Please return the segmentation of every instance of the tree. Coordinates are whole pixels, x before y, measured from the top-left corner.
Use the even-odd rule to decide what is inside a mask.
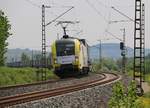
[[[105,67],[109,70],[113,70],[114,71],[118,70],[118,66],[116,65],[116,61],[110,58],[104,58],[103,61],[103,67]]]
[[[7,16],[4,15],[4,11],[3,13],[0,9],[0,66],[3,66],[6,58],[5,58],[4,54],[5,54],[7,50],[8,42],[6,42],[7,38],[12,34],[9,32],[11,28],[11,24],[10,26]]]
[[[150,52],[148,55],[147,53],[146,59],[150,59]]]
[[[122,58],[118,58],[120,59],[117,59],[116,63],[119,69],[121,70],[122,66]]]
[[[29,65],[30,61],[30,57],[24,53],[22,53],[21,57],[21,61],[23,65],[24,66],[25,66]]]
[[[145,58],[145,68],[147,75],[150,71],[149,72],[150,69],[150,64],[149,66],[150,62],[150,52]]]

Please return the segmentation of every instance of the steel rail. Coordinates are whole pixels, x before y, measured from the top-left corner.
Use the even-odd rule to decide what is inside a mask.
[[[62,81],[58,79],[54,80],[56,79],[53,80],[43,81],[31,83],[23,84],[14,85],[8,86],[0,87],[0,90],[2,90],[14,88],[25,87],[37,85],[46,84],[55,82],[60,81]]]
[[[45,84],[57,82],[63,81],[67,79],[68,80],[75,78],[76,77],[68,77],[70,78],[62,79],[53,79],[45,81],[42,81],[30,83],[22,84],[12,85],[4,86],[0,86],[0,90],[4,90],[8,89],[17,88],[24,87],[33,86]]]
[[[14,96],[19,94],[29,93],[29,92],[41,91],[45,89],[46,90],[46,89],[51,89],[51,88],[47,88],[47,86],[52,84],[53,85],[53,83],[59,83],[59,82],[63,82],[63,81],[70,81],[70,80],[73,80],[77,78],[78,79],[78,77],[69,77],[64,79],[53,79],[53,80],[49,80],[49,81],[34,82],[35,83],[21,84],[21,85],[5,86],[5,87],[0,87],[0,98],[2,98],[2,97]],[[37,87],[40,87],[40,88],[36,89]],[[9,93],[10,91],[13,91],[11,93]],[[92,75],[88,76],[89,77]],[[8,92],[9,94],[6,93]],[[101,77],[101,78],[103,78]],[[15,91],[17,91],[15,92]],[[102,75],[101,75],[102,76]],[[80,77],[79,77],[80,78]],[[81,77],[82,78],[82,77]],[[57,87],[57,86],[56,86]],[[44,87],[44,88],[43,88]],[[18,92],[17,92],[18,91]],[[3,93],[4,93],[4,94]]]
[[[16,88],[24,87],[33,86],[45,84],[57,82],[59,82],[67,79],[68,80],[73,79],[73,77],[69,77],[71,78],[61,79],[55,79],[44,81],[35,82],[31,83],[21,84],[6,86],[1,86],[0,89],[1,90],[9,89]]]
[[[40,91],[31,92],[22,94],[18,94],[14,96],[15,95],[11,96],[1,97],[0,100],[0,102],[4,100],[5,99],[6,100],[12,98],[14,98],[15,96],[15,98],[23,96],[25,96],[33,94],[33,95],[39,93],[43,92],[44,91],[54,91],[58,89],[62,89],[69,88],[73,86],[85,84],[86,83],[81,83],[79,84],[68,86],[60,87],[62,88],[58,87],[53,89]],[[102,74],[101,80],[105,79],[106,77],[106,75],[104,74]],[[96,79],[98,80],[93,80],[96,81],[101,79]],[[87,83],[89,82],[85,82]]]
[[[108,74],[111,74],[109,73],[105,73],[103,78],[98,79],[82,83],[69,86],[57,88],[56,89],[46,90],[37,92],[27,93],[19,95],[6,97],[2,98],[0,98],[0,108],[11,106],[17,104],[19,104],[27,102],[41,99],[50,97],[64,94],[72,92],[77,91],[84,89],[93,87],[99,85],[107,84],[108,83],[116,80],[119,79],[119,76],[116,74],[111,73],[112,77],[108,78],[107,79]]]

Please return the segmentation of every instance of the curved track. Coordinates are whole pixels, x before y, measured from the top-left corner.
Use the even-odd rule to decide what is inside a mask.
[[[64,94],[80,90],[92,87],[99,85],[101,85],[113,82],[114,81],[119,79],[120,78],[117,74],[109,73],[103,73],[103,78],[101,78],[90,81],[78,84],[76,84],[69,86],[62,87],[54,89],[41,91],[37,92],[33,92],[19,95],[6,97],[2,98],[0,98],[0,108],[1,108],[17,104],[19,104],[27,102],[36,100],[50,97]]]
[[[49,81],[45,81],[37,83],[33,83],[29,84],[19,85],[11,86],[0,88],[0,98],[8,96],[12,96],[16,95],[21,94],[32,92],[45,90],[54,89],[54,88],[68,86],[73,84],[77,84],[83,82],[87,82],[87,81],[99,78],[103,78],[103,75],[101,74],[94,74],[90,73],[89,75],[85,76],[77,76],[67,77],[64,79],[57,79],[53,80],[55,79]]]

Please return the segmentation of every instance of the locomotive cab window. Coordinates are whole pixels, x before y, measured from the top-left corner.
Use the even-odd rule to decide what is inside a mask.
[[[75,45],[73,41],[69,41],[71,42],[58,42],[56,43],[56,47],[57,51],[56,49],[57,53],[57,56],[63,56],[74,55],[75,53]]]

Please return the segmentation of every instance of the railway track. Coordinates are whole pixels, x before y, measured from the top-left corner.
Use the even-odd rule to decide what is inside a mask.
[[[53,80],[46,81],[42,81],[33,83],[25,84],[21,84],[10,86],[8,86],[0,87],[0,90],[3,90],[15,88],[27,87],[35,85],[39,85],[43,84],[52,83],[58,81],[57,79],[53,79]]]
[[[76,84],[69,86],[62,87],[54,89],[49,90],[45,90],[37,92],[33,92],[29,93],[21,94],[14,96],[12,96],[0,98],[0,108],[2,108],[10,106],[17,104],[19,104],[27,102],[41,99],[50,97],[64,94],[72,92],[77,91],[88,88],[95,86],[100,85],[106,84],[114,81],[120,78],[118,75],[111,73],[104,73],[103,76],[103,78],[97,79],[91,81],[85,82],[78,84]]]
[[[100,77],[103,78],[103,75],[99,74],[93,74],[91,73],[87,76],[81,77],[83,76],[77,77],[70,77],[63,79],[56,79],[48,81],[38,82],[40,83],[35,83],[20,85],[12,86],[4,87],[0,88],[0,98],[3,97],[16,95],[21,94],[32,92],[45,90],[54,89],[54,88],[66,86],[79,83],[81,82],[85,82],[89,80],[100,78]]]
[[[68,78],[64,79],[54,79],[46,81],[42,81],[33,83],[25,84],[16,85],[3,87],[0,87],[0,98],[3,97],[15,95],[26,93],[35,91],[39,90],[38,91],[45,89],[47,89],[48,85],[52,84],[53,83],[57,83],[73,79],[74,78]],[[19,92],[14,92],[17,91]]]

